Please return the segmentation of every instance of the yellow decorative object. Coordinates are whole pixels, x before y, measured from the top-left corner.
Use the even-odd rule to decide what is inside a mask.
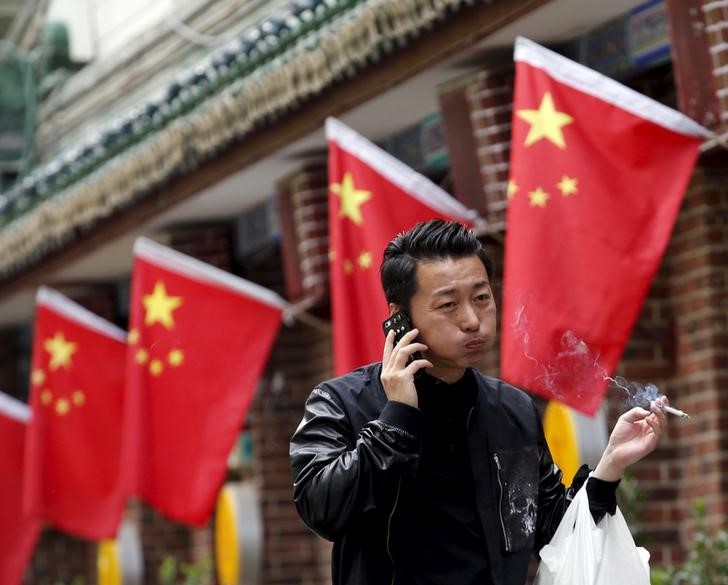
[[[164,282],[157,281],[151,294],[144,295],[142,300],[145,310],[145,325],[150,327],[156,323],[159,323],[169,330],[174,329],[174,319],[173,312],[180,307],[183,303],[182,297],[168,295]]]
[[[238,585],[241,566],[239,539],[236,513],[236,500],[233,492],[228,486],[224,486],[221,490],[217,501],[215,521],[215,545],[217,572],[220,585]]]
[[[97,554],[97,576],[99,585],[123,585],[123,581],[120,562],[117,541],[112,539],[108,539],[100,541]]]
[[[544,433],[554,461],[563,473],[562,482],[567,486],[571,485],[574,477],[581,464],[581,459],[579,449],[577,425],[573,413],[569,407],[559,402],[551,400],[548,404],[544,416]]]

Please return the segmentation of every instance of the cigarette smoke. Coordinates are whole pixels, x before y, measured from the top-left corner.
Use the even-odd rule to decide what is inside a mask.
[[[558,354],[547,362],[540,362],[531,353],[530,346],[530,323],[525,309],[525,305],[521,305],[515,312],[511,325],[517,337],[521,339],[524,356],[536,365],[538,372],[536,379],[537,384],[557,399],[562,399],[567,395],[566,386],[574,387],[569,395],[573,396],[573,389],[577,390],[577,398],[581,398],[580,391],[581,387],[589,387],[588,381],[596,379],[603,381],[607,379],[607,370],[599,363],[599,353],[593,352],[585,341],[581,339],[571,330],[565,331],[560,340],[560,346]]]
[[[596,379],[611,382],[610,388],[618,390],[623,393],[622,405],[625,411],[637,406],[649,409],[650,402],[663,395],[654,383],[643,384],[618,376],[614,378],[608,376],[606,368],[599,363],[599,353],[592,352],[587,343],[570,330],[565,331],[560,340],[561,345],[559,353],[547,363],[540,362],[532,355],[529,347],[530,337],[529,331],[530,327],[525,305],[521,305],[516,311],[511,325],[517,336],[521,339],[524,356],[536,365],[539,372],[535,380],[556,399],[561,399],[566,396],[564,381],[568,378],[570,385],[576,384],[577,395],[580,399],[579,389],[586,381]]]
[[[637,406],[642,408],[649,409],[650,403],[663,395],[655,384],[652,383],[642,384],[638,382],[628,380],[621,376],[617,376],[613,378],[606,376],[605,379],[610,380],[615,388],[620,390],[625,394],[622,401],[625,411]]]

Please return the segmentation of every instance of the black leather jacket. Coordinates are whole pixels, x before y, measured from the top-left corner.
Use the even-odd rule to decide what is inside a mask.
[[[380,381],[381,365],[377,362],[316,386],[306,403],[304,417],[290,442],[290,457],[294,481],[294,501],[304,522],[319,535],[334,542],[332,563],[333,585],[367,584],[380,585],[392,583],[396,544],[389,536],[407,534],[406,528],[398,524],[397,505],[414,486],[414,475],[419,457],[420,429],[402,416],[401,404],[388,402]],[[468,438],[478,511],[487,543],[492,578],[494,585],[524,585],[530,556],[549,541],[575,491],[563,489],[560,472],[553,462],[543,435],[540,418],[533,402],[525,393],[501,381],[475,372],[478,388],[476,403],[468,418]],[[614,502],[591,503],[594,516],[614,511]],[[581,487],[585,474],[571,488]]]

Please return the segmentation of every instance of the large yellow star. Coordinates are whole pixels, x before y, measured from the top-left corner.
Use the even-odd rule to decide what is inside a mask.
[[[49,367],[52,372],[61,367],[69,368],[71,364],[71,357],[77,350],[77,343],[71,342],[66,340],[62,332],[56,332],[53,338],[45,340],[43,347],[51,356]]]
[[[549,140],[554,144],[561,149],[565,149],[566,145],[564,139],[562,128],[574,121],[572,117],[565,113],[556,111],[550,92],[546,92],[543,97],[538,110],[518,110],[516,115],[531,125],[530,129],[525,141],[525,146],[530,146],[539,140],[544,138]]]
[[[360,206],[371,198],[371,192],[357,189],[354,183],[351,173],[347,172],[344,176],[341,184],[331,184],[331,191],[340,197],[340,206],[339,217],[347,217],[353,221],[356,225],[362,225],[363,219]]]
[[[145,318],[145,325],[150,326],[156,323],[160,323],[167,329],[171,329],[175,326],[172,312],[178,308],[183,302],[182,297],[174,297],[167,294],[166,287],[162,281],[157,281],[155,285],[152,293],[144,296],[142,301],[146,311]]]

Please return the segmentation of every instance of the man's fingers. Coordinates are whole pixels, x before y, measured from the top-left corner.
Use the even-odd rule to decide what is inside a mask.
[[[384,347],[382,360],[385,365],[387,363],[393,351],[394,345],[394,331],[390,330],[386,336]]]
[[[426,368],[430,368],[434,365],[429,361],[425,359],[420,359],[414,361],[405,368],[408,374],[414,376],[415,373],[421,369]]]
[[[648,417],[651,413],[651,412],[640,407],[635,407],[623,414],[621,417],[622,420],[629,423],[633,423],[641,421]]]

